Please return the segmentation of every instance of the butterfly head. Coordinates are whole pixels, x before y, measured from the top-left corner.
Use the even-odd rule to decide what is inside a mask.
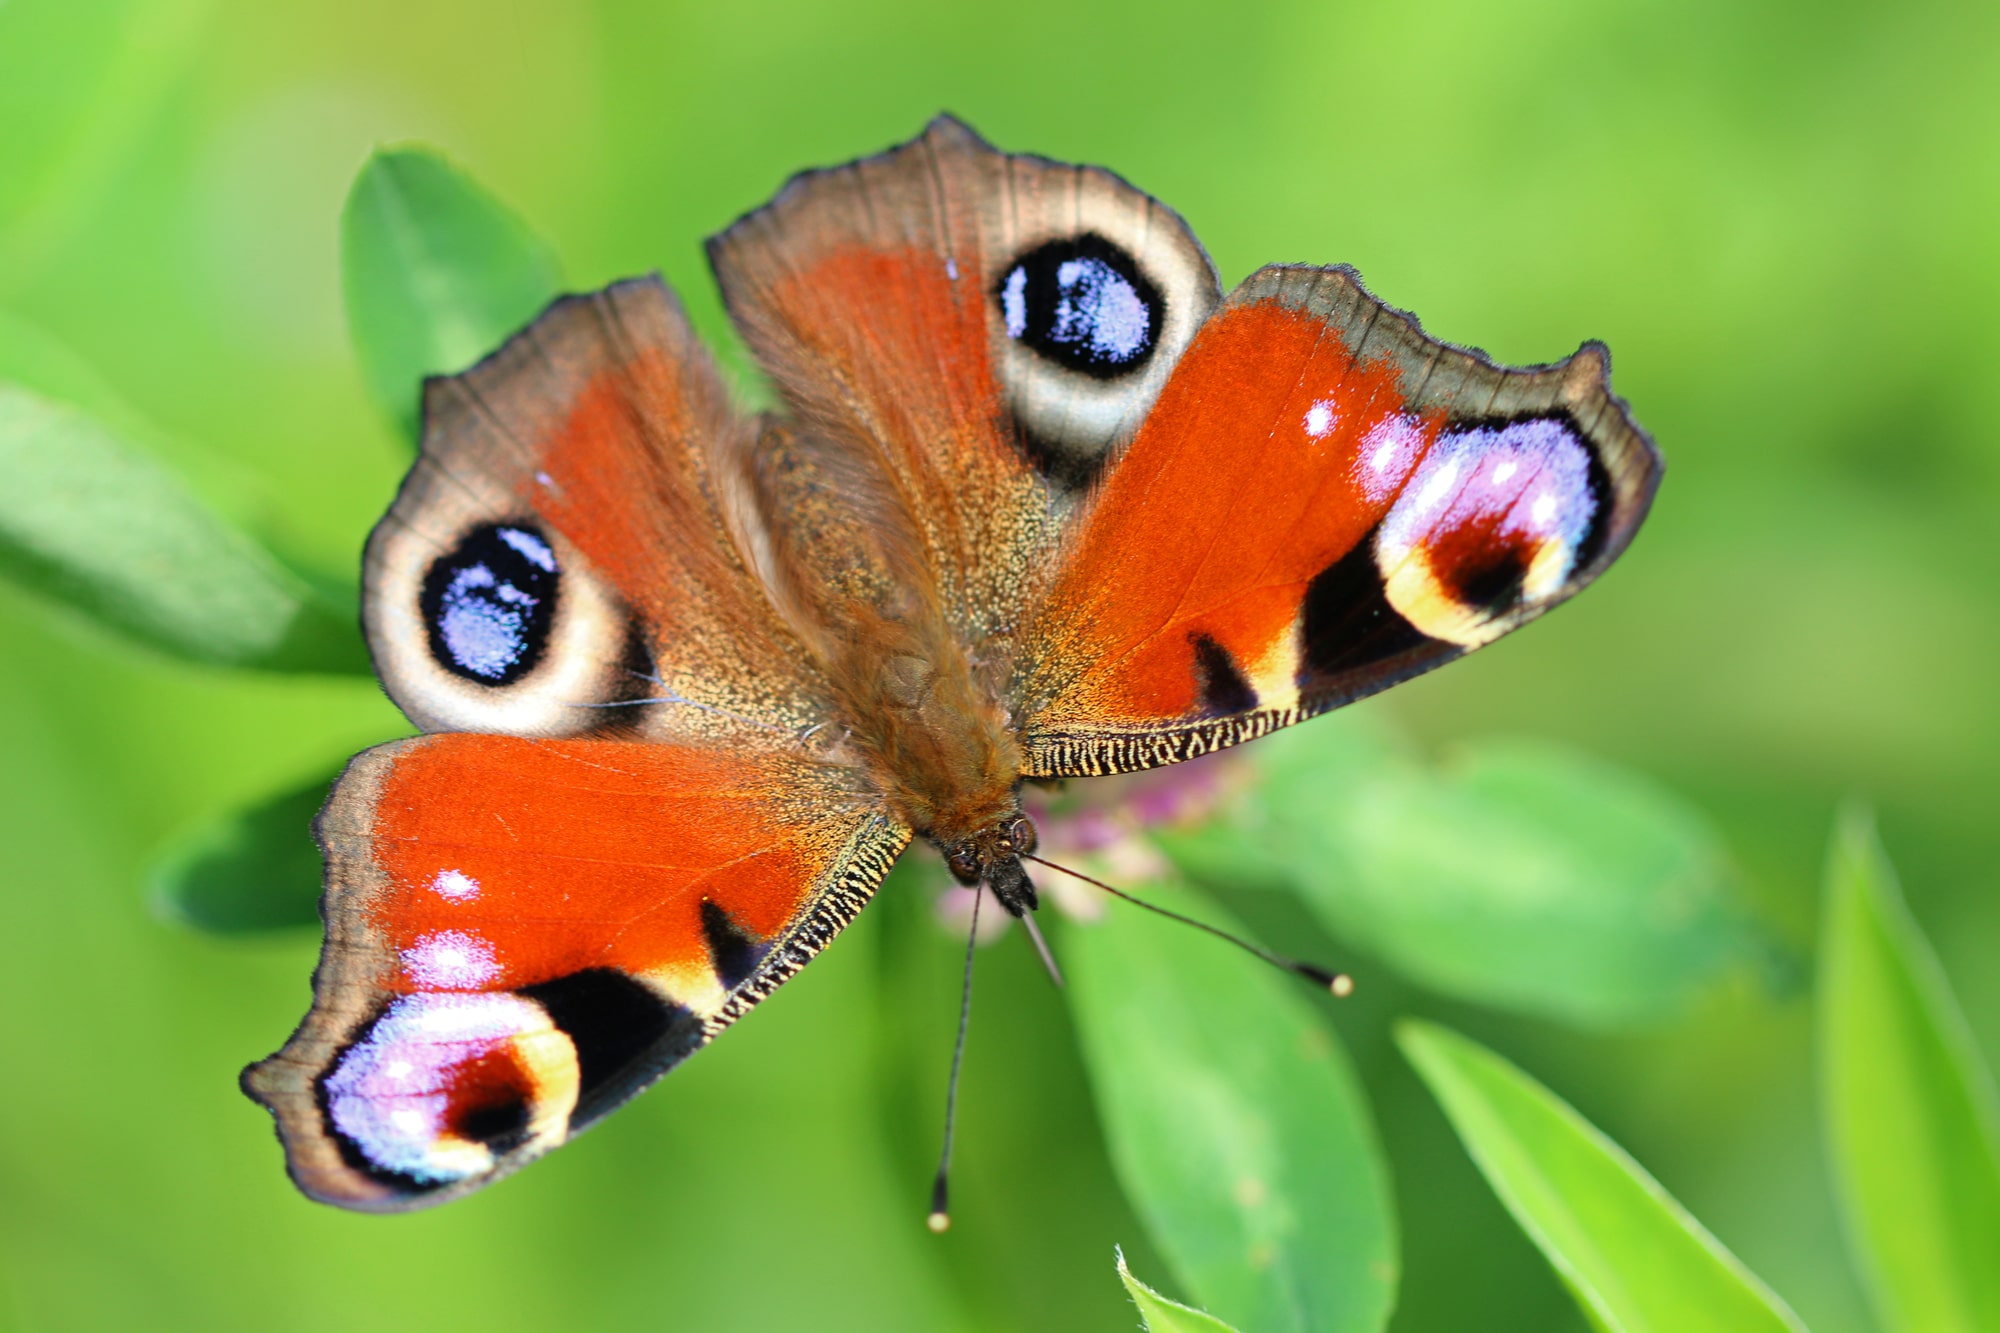
[[[1034,852],[1038,844],[1038,833],[1032,820],[1016,812],[977,833],[943,848],[948,869],[959,882],[968,886],[985,884],[1011,915],[1018,917],[1038,907],[1038,895],[1021,862],[1022,856]]]

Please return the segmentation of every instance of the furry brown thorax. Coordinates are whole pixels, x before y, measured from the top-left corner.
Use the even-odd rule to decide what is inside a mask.
[[[752,483],[765,578],[783,616],[814,653],[837,699],[852,757],[898,818],[938,847],[961,883],[987,883],[1012,914],[1034,909],[1037,898],[1018,857],[1034,846],[1034,826],[1022,816],[1017,791],[1024,762],[1004,702],[1011,661],[968,643],[978,630],[951,624],[933,570],[948,566],[931,550],[939,536],[897,488],[872,436],[823,419],[804,428],[770,423],[751,454]]]

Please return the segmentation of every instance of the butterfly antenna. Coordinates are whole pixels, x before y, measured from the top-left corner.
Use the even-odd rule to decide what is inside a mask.
[[[1022,858],[1090,884],[1120,899],[1156,914],[1195,928],[1230,943],[1277,968],[1305,978],[1326,989],[1334,996],[1343,998],[1353,993],[1354,982],[1351,976],[1279,954],[1210,924],[1156,905],[1086,874],[1030,854],[1022,853]]]
[[[1034,946],[1053,984],[1059,989],[1065,986],[1064,977],[1044,937],[1037,926],[1032,912],[1027,912],[1019,918]]]
[[[941,1155],[933,1186],[930,1212],[927,1218],[927,1227],[934,1233],[944,1233],[950,1226],[948,1187],[948,1175],[954,1138],[957,1099],[961,1066],[968,1030],[980,904],[985,895],[983,888],[975,892],[963,976],[960,1012],[949,1077]]]

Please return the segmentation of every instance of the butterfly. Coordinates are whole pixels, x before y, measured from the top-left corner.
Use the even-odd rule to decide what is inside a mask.
[[[1661,458],[1608,385],[1608,352],[1590,343],[1562,363],[1516,370],[1431,338],[1342,267],[1266,266],[1225,296],[1207,254],[1178,215],[1107,171],[996,151],[958,120],[940,116],[913,142],[843,167],[804,173],[707,244],[730,318],[784,402],[781,414],[741,411],[673,295],[656,276],[562,299],[473,369],[425,383],[423,449],[363,556],[363,625],[383,687],[422,733],[353,758],[319,814],[325,933],[310,1012],[281,1051],[244,1071],[245,1091],[274,1114],[292,1178],[310,1197],[361,1210],[401,1210],[464,1196],[569,1140],[714,1038],[819,953],[862,908],[911,840],[928,839],[960,883],[983,884],[1017,917],[1037,907],[1022,783],[1145,770],[1235,745],[1373,693],[1488,644],[1579,591],[1627,548],[1657,489]]]

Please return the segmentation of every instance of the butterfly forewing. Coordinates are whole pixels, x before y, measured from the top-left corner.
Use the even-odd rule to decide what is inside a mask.
[[[1624,549],[1648,506],[1661,469],[1657,453],[1608,388],[1606,353],[1594,344],[1554,366],[1514,370],[1427,338],[1412,318],[1377,303],[1349,269],[1275,268],[1252,275],[1204,326],[1129,447],[1113,464],[1024,631],[1016,694],[1029,773],[1056,776],[1152,767],[1237,742],[1374,692],[1485,644],[1575,594]]]
[[[861,908],[909,836],[836,769],[754,742],[723,750],[657,743],[444,734],[391,743],[354,760],[318,824],[328,863],[327,938],[313,1012],[284,1049],[246,1074],[246,1088],[275,1112],[296,1180],[313,1196],[357,1208],[390,1209],[430,1204],[477,1188],[564,1141],[672,1067],[803,965]]]

